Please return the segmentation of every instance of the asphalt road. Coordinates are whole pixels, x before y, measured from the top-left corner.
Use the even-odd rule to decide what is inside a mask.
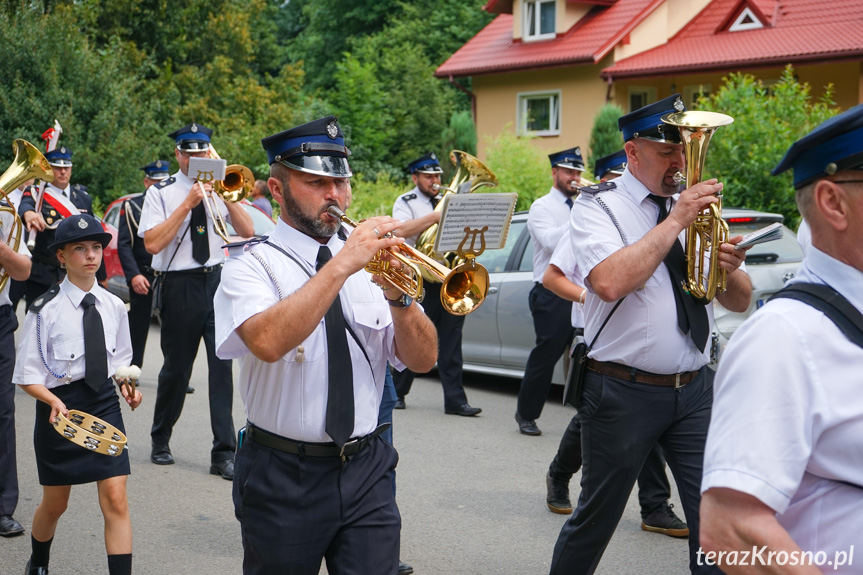
[[[573,410],[560,405],[560,389],[554,391],[538,423],[544,434],[536,438],[520,435],[513,417],[519,381],[499,378],[467,376],[465,383],[470,404],[484,408],[480,417],[466,418],[443,414],[441,386],[435,377],[418,378],[407,400],[407,410],[394,412],[395,444],[400,454],[397,476],[397,499],[403,519],[401,559],[414,566],[416,574],[547,574],[554,545],[566,517],[550,513],[545,506],[545,474]],[[191,380],[197,392],[189,396],[171,444],[176,465],[158,466],[149,463],[149,431],[161,358],[157,328],[151,331],[140,388],[145,402],[133,413],[123,406],[132,468],[128,486],[134,536],[134,572],[139,574],[198,573],[241,573],[242,553],[239,525],[232,512],[231,483],[208,473],[211,438],[207,405],[206,362],[202,346]],[[642,531],[635,493],[596,573],[605,574],[688,574],[686,541]],[[102,521],[94,484],[73,487],[69,507],[60,522],[52,549],[51,575],[107,573]],[[27,529],[24,536],[0,540],[0,575],[23,573],[30,551],[30,524],[41,495],[32,448],[34,400],[18,389],[15,397],[20,497],[16,517]],[[245,419],[239,392],[235,392],[234,417],[238,427]],[[577,475],[572,484],[573,501],[578,495]],[[679,511],[681,506],[674,494],[672,501]]]

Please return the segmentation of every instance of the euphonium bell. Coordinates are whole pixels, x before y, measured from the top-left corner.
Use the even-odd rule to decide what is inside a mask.
[[[0,177],[0,199],[5,199],[8,194],[26,181],[32,179],[39,179],[45,182],[52,182],[54,177],[52,168],[42,153],[33,145],[22,139],[17,139],[13,141],[12,147],[15,154],[15,158],[10,166]],[[1,239],[16,252],[20,245],[23,225],[14,207],[8,206],[0,206],[0,213],[11,213],[14,221],[8,234]],[[0,292],[2,290],[9,278],[8,272],[0,266]]]
[[[687,289],[696,300],[706,305],[718,294],[722,293],[726,290],[727,272],[719,266],[719,249],[721,244],[727,242],[730,230],[721,215],[721,193],[718,202],[710,205],[699,213],[695,221],[686,231]],[[692,187],[702,180],[705,158],[710,139],[718,127],[732,123],[734,118],[724,114],[704,111],[687,111],[671,113],[661,117],[662,121],[679,129],[685,153],[686,171],[684,178],[674,177],[679,182],[685,180],[687,187]]]

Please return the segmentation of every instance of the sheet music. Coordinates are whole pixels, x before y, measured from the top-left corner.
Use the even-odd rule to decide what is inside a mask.
[[[218,181],[224,180],[227,164],[225,159],[218,159],[195,157],[189,158],[188,174],[190,178],[205,182]]]
[[[485,249],[499,249],[504,247],[512,215],[517,199],[517,194],[513,193],[475,194],[450,194],[443,197],[444,204],[434,249],[439,254],[458,250],[467,233],[465,229],[478,230],[488,227],[484,233]],[[477,237],[474,249],[480,249],[479,237]],[[465,243],[465,249],[471,249],[470,240]]]
[[[750,233],[744,236],[743,240],[736,245],[734,249],[741,249],[758,244],[777,240],[783,237],[782,223],[776,222],[765,227]]]

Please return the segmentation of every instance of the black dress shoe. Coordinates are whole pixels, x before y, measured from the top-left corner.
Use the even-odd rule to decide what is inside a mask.
[[[477,415],[482,412],[481,408],[473,407],[466,403],[459,406],[450,408],[445,408],[445,414],[450,414],[464,416],[473,416]]]
[[[401,561],[399,561],[398,571],[398,575],[410,575],[414,572],[413,567]]]
[[[213,464],[212,463],[209,473],[215,475],[220,475],[224,479],[229,480],[233,480],[234,474],[234,462],[231,460],[224,460]]]
[[[46,567],[31,567],[31,562],[29,559],[27,565],[25,569],[25,575],[47,575],[50,573]]]
[[[192,394],[195,392],[195,388],[193,386],[189,385],[187,387],[186,393],[188,394]]]
[[[169,465],[174,463],[174,460],[168,446],[158,446],[160,447],[153,446],[151,453],[151,460],[154,464],[161,465]]]
[[[19,522],[14,519],[11,515],[2,515],[0,518],[0,536],[7,537],[12,537],[23,533],[24,529]]]
[[[518,424],[520,432],[523,434],[533,436],[537,436],[541,435],[541,431],[536,424],[534,420],[530,420],[522,418],[516,410],[515,414],[515,418]]]
[[[394,409],[400,409],[402,410],[406,408],[406,404],[405,403],[404,398],[398,398],[395,404],[394,405]]]
[[[559,514],[571,514],[573,510],[570,500],[569,493],[569,487],[568,482],[555,479],[549,473],[546,478],[547,488],[547,505],[550,511]]]

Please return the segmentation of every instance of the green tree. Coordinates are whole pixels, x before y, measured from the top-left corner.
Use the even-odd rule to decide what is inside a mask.
[[[531,142],[530,138],[516,136],[511,125],[507,125],[499,136],[486,138],[486,166],[495,173],[499,182],[499,186],[491,191],[505,193],[513,192],[518,194],[517,210],[528,210],[535,199],[547,193],[552,182],[549,162],[546,154]]]
[[[470,111],[463,110],[456,112],[451,116],[449,126],[444,130],[443,137],[443,141],[444,149],[450,150],[455,149],[461,150],[476,156],[477,142],[477,138],[476,129]]]
[[[593,175],[595,168],[595,163],[597,159],[618,151],[623,147],[623,140],[618,125],[618,118],[623,115],[623,111],[618,105],[607,104],[602,106],[596,114],[589,142],[588,163],[589,170]]]
[[[725,205],[744,207],[782,213],[790,227],[796,227],[799,217],[794,197],[791,171],[774,178],[770,172],[779,162],[792,143],[809,132],[820,123],[839,112],[832,99],[832,86],[828,86],[821,100],[813,103],[809,85],[796,80],[792,67],[788,66],[778,83],[769,88],[751,75],[733,74],[728,77],[719,91],[699,103],[699,108],[718,111],[732,116],[735,120],[733,124],[720,128],[711,138],[706,160],[705,178],[715,176],[726,185],[723,191]]]

